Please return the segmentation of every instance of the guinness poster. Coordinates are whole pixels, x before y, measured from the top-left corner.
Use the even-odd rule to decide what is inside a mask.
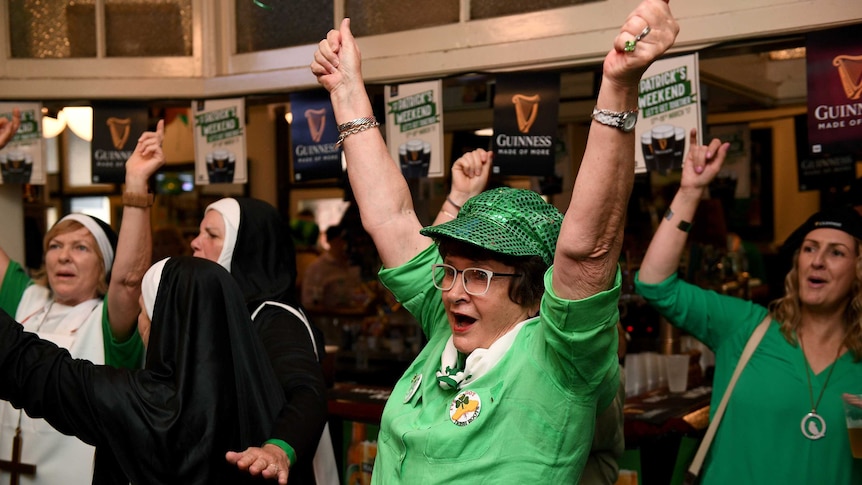
[[[443,158],[442,102],[442,82],[438,80],[426,82],[394,85],[387,85],[384,90],[384,98],[386,109],[386,131],[387,143],[392,157],[400,167],[405,178],[444,177]]]
[[[700,100],[698,55],[696,53],[656,61],[645,72],[640,81],[638,103],[639,117],[636,129],[635,173],[651,172],[665,177],[673,172],[681,173],[682,163],[688,151],[689,135],[692,128],[697,128],[698,139],[702,139],[702,122]]]
[[[125,162],[131,157],[137,144],[138,139],[148,128],[148,112],[146,107],[142,105],[94,105],[93,110],[93,136],[91,148],[92,183],[123,183],[125,179]]]
[[[558,73],[538,73],[534,72],[501,74],[497,76],[496,89],[494,100],[494,134],[492,146],[494,157],[492,170],[494,174],[507,175],[550,176],[554,175],[555,156],[555,143],[558,126],[560,80]]]
[[[807,34],[806,53],[807,62],[808,136],[808,155],[862,154],[862,69],[862,23],[852,26]],[[805,158],[804,154],[800,153],[800,158]]]
[[[341,149],[336,146],[338,131],[328,94],[319,91],[312,93],[297,93],[290,96],[290,108],[292,115],[292,121],[290,126],[293,169],[293,181],[298,182],[323,179],[341,178],[342,174]]]
[[[195,146],[195,185],[203,185],[222,183],[230,183],[239,184],[247,182],[247,170],[245,128],[245,98],[241,98],[206,100],[192,102],[192,117]]]
[[[41,103],[17,103],[0,103],[0,116],[11,120],[14,107],[19,108],[21,116],[19,127],[15,135],[0,152],[0,183],[5,184],[25,184],[44,185],[46,181],[45,145],[42,140],[41,121]]]

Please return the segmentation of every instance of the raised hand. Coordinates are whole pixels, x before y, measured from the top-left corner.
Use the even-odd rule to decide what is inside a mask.
[[[317,78],[319,83],[323,86],[333,95],[344,95],[357,94],[367,97],[361,73],[361,55],[357,44],[350,29],[350,19],[346,18],[342,20],[339,30],[329,30],[326,38],[320,42],[310,67],[312,72]]]
[[[490,173],[491,163],[493,157],[493,153],[482,149],[476,149],[460,157],[453,165],[451,170],[452,176],[452,182],[450,194],[451,198],[460,205],[471,197],[478,194],[484,190],[487,185]]]
[[[132,155],[127,161],[125,166],[126,170],[126,181],[127,185],[132,184],[137,185],[136,189],[141,189],[145,193],[146,185],[149,178],[160,168],[164,165],[165,159],[162,147],[164,136],[164,120],[160,120],[155,131],[151,131],[145,132],[139,137],[137,145]]]
[[[679,26],[670,11],[668,0],[644,0],[635,10],[630,13],[614,41],[614,47],[606,56],[603,67],[603,76],[612,82],[621,86],[636,85],[647,68],[671,47],[679,31]]]
[[[690,133],[689,150],[683,164],[680,190],[689,189],[704,190],[716,176],[722,167],[729,147],[729,143],[723,143],[718,138],[714,138],[708,145],[697,145],[697,129],[692,129]]]
[[[0,117],[0,149],[2,149],[15,135],[20,125],[20,108],[14,108],[12,118],[11,120],[4,117]]]

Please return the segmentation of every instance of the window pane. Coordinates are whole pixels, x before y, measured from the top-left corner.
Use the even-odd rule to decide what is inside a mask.
[[[600,0],[535,0],[528,2],[521,0],[472,0],[470,4],[470,18],[475,20],[532,12],[599,1]]]
[[[76,3],[77,10],[68,9],[69,0],[10,0],[9,7],[12,58],[49,58],[92,57],[96,55],[94,0],[84,0]],[[82,35],[78,35],[77,42],[82,46],[76,55],[72,54],[70,39],[73,35],[68,26],[73,22],[67,21],[67,16],[74,17],[76,26],[81,27]],[[83,10],[89,8],[88,13]]]
[[[236,10],[236,53],[244,53],[317,43],[324,38],[329,30],[333,28],[333,0],[305,0],[301,2],[278,0],[235,0]]]
[[[354,35],[361,36],[376,35],[455,23],[459,22],[459,0],[437,0],[433,1],[413,0],[345,0],[345,6],[346,16],[351,18],[351,28]]]
[[[93,57],[97,55],[95,0],[10,0],[10,21],[12,58],[66,58]],[[151,56],[192,56],[191,15],[191,0],[106,0],[105,4],[106,56],[140,57]]]
[[[105,8],[106,52],[107,57],[146,57],[169,56],[192,56],[192,13],[191,0],[106,0]]]

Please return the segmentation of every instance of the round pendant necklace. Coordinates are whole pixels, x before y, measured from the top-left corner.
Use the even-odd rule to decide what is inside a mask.
[[[811,440],[817,440],[824,437],[826,433],[826,421],[817,412],[817,408],[823,396],[829,381],[835,368],[843,346],[843,339],[837,350],[836,357],[828,373],[823,386],[816,401],[814,399],[809,366],[801,338],[798,338],[805,362],[805,367],[811,406],[811,411],[802,418],[800,424],[802,435]]]

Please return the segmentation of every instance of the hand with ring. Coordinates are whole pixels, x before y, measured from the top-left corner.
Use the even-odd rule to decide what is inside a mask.
[[[672,46],[679,31],[679,25],[672,15],[667,0],[643,0],[627,17],[614,41],[613,49],[606,56],[603,67],[603,76],[618,87],[627,89],[638,84],[641,77],[648,67]]]
[[[259,475],[268,480],[277,479],[280,485],[286,485],[288,480],[289,472],[289,460],[283,449],[276,445],[267,443],[260,447],[250,447],[242,452],[236,452],[230,451],[226,453],[226,460],[230,463],[235,465],[241,470],[247,471],[250,475],[255,476]]]
[[[651,29],[648,24],[634,39],[630,41],[626,41],[624,45],[624,52],[633,52],[635,49],[638,42],[649,33]]]

